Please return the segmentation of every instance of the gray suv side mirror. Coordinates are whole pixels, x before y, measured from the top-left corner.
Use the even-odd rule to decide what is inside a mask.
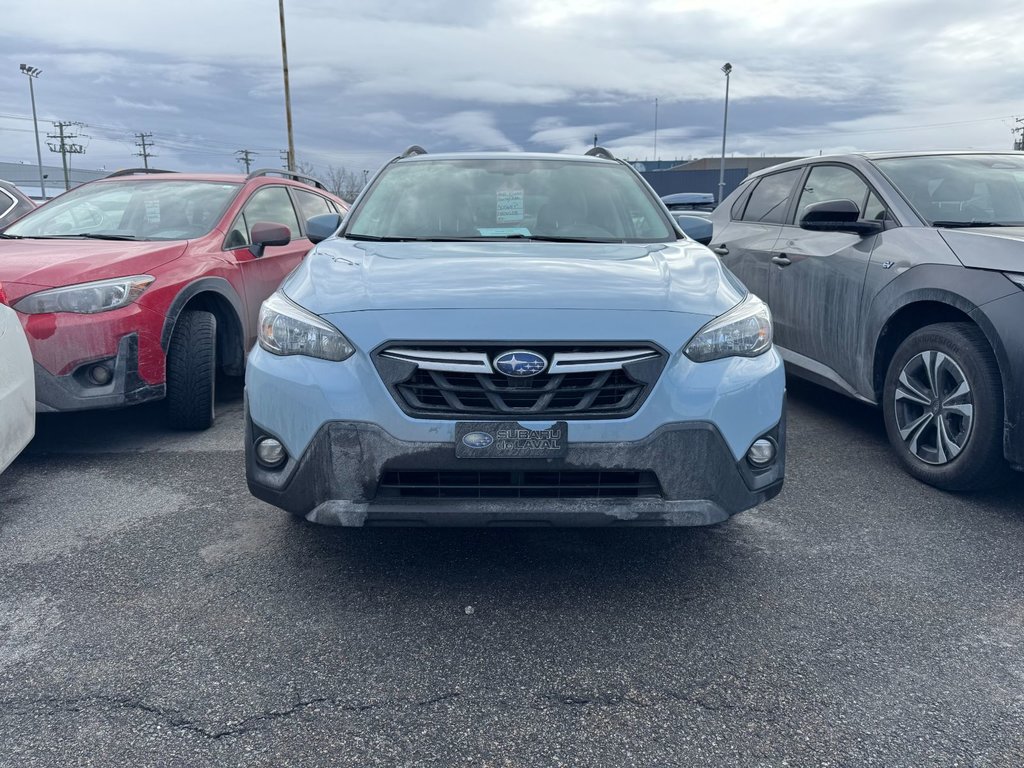
[[[799,221],[800,228],[811,231],[826,232],[846,232],[866,236],[880,232],[884,229],[884,223],[880,221],[860,219],[860,209],[856,203],[847,199],[839,199],[810,204],[804,211]]]
[[[322,214],[311,217],[305,221],[306,236],[312,244],[316,244],[328,238],[338,230],[342,222],[342,218],[339,214],[333,213]]]

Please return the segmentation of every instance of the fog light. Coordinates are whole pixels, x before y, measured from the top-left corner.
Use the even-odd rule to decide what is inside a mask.
[[[99,386],[107,385],[112,379],[112,371],[105,365],[95,365],[89,368],[87,375],[90,381]]]
[[[769,465],[775,460],[776,454],[776,446],[774,442],[767,438],[760,438],[753,443],[748,450],[747,455],[747,459],[750,464],[757,468],[763,468]]]
[[[267,467],[275,467],[279,465],[286,459],[287,455],[283,445],[277,440],[273,438],[262,438],[256,443],[255,452],[257,460],[263,465]]]

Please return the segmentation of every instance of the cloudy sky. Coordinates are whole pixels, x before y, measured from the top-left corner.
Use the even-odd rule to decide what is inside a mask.
[[[734,65],[730,94],[729,151],[738,154],[799,155],[833,151],[941,147],[1010,148],[1013,116],[1023,115],[1024,5],[1020,0],[985,0],[968,5],[944,0],[339,0],[285,0],[297,156],[321,168],[331,164],[353,170],[372,169],[413,142],[435,151],[484,148],[579,152],[594,138],[624,158],[654,158],[654,100],[659,101],[657,155],[661,160],[719,154],[726,60]],[[0,160],[35,162],[28,84],[18,68],[23,61],[44,71],[35,88],[42,130],[52,130],[51,120],[81,121],[87,153],[72,160],[80,167],[112,169],[136,164],[133,132],[152,132],[158,166],[180,169],[236,170],[235,150],[247,148],[257,153],[257,165],[277,166],[286,143],[277,0],[38,0],[4,4],[0,43]],[[44,145],[44,162],[60,162]]]

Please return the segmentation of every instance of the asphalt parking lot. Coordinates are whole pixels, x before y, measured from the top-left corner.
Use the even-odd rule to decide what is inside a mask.
[[[791,385],[788,480],[779,499],[715,528],[635,531],[328,529],[302,524],[249,496],[243,477],[241,395],[229,393],[214,429],[201,435],[166,432],[157,407],[43,418],[33,446],[0,479],[0,765],[493,766],[839,765],[1018,766],[1024,763],[1024,481],[983,496],[957,497],[918,484],[895,467],[875,412],[812,387]]]

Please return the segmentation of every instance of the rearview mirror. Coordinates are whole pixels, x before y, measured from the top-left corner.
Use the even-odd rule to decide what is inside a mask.
[[[321,214],[307,219],[305,224],[306,234],[311,243],[316,244],[325,240],[335,233],[340,227],[342,222],[342,218],[339,214],[333,213]]]
[[[275,223],[265,222],[255,222],[251,228],[251,244],[249,249],[254,257],[259,258],[263,256],[266,248],[272,246],[281,246],[289,244],[291,239],[291,231],[287,226]]]
[[[837,199],[812,204],[806,207],[799,221],[800,228],[811,231],[826,232],[846,232],[865,236],[882,231],[884,225],[882,221],[860,219],[860,209],[856,203],[848,199]]]

